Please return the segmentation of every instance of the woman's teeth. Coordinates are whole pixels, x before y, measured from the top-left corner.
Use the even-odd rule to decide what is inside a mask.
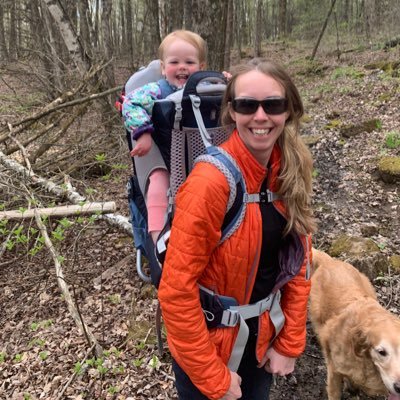
[[[268,135],[270,133],[271,129],[252,129],[252,133],[257,136],[261,136]]]

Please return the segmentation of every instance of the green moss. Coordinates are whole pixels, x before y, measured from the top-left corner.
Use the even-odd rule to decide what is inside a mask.
[[[370,239],[363,238],[357,237],[353,237],[345,235],[341,235],[334,241],[328,251],[329,254],[333,257],[338,257],[343,254],[349,254],[347,253],[358,254],[362,254],[379,253],[380,251],[379,247]]]
[[[360,124],[356,125],[347,125],[342,127],[340,131],[342,136],[348,138],[356,136],[361,133],[366,132],[371,132],[377,129],[381,129],[382,125],[382,122],[378,119],[372,119],[364,121]]]
[[[336,80],[337,79],[344,77],[346,77],[354,79],[360,79],[365,76],[364,72],[360,71],[353,67],[337,67],[332,73],[332,79]]]
[[[390,148],[391,149],[396,149],[400,147],[400,132],[398,131],[391,131],[386,135],[385,142],[386,147]]]
[[[324,128],[329,130],[332,129],[338,128],[341,124],[341,121],[336,119],[333,119],[335,120],[331,120],[328,124],[326,124]]]
[[[389,259],[390,264],[392,269],[393,269],[395,273],[399,273],[400,271],[400,255],[398,255],[394,254],[396,255],[392,255]]]
[[[309,123],[313,121],[312,117],[310,115],[306,114],[304,114],[301,119],[301,122],[304,123]]]
[[[380,173],[381,177],[383,181],[389,183],[393,183],[398,180],[400,180],[400,157],[393,157],[387,156],[382,158],[379,162],[378,169]]]

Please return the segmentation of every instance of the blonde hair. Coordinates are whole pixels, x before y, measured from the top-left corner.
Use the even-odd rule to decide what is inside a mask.
[[[176,30],[167,35],[163,40],[160,45],[158,51],[158,55],[161,60],[165,59],[164,58],[164,53],[167,46],[176,39],[180,39],[185,41],[195,47],[198,52],[199,60],[200,63],[206,63],[207,55],[207,46],[205,40],[199,35],[191,31],[185,30]]]
[[[301,234],[305,234],[315,232],[316,226],[311,207],[312,181],[313,160],[310,151],[300,136],[300,119],[304,113],[302,101],[298,91],[292,80],[283,67],[273,61],[253,60],[251,62],[237,66],[233,71],[233,75],[228,83],[222,105],[222,113],[221,118],[223,125],[230,125],[234,123],[230,113],[231,102],[235,97],[235,85],[238,77],[254,70],[259,71],[279,82],[285,91],[285,95],[288,101],[288,115],[283,132],[277,140],[282,152],[281,168],[278,179],[279,185],[278,193],[282,196],[286,206],[288,219],[285,234],[293,229]]]

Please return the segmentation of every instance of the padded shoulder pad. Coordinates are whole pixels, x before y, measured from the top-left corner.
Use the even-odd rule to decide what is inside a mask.
[[[133,74],[128,80],[125,85],[125,93],[127,94],[131,92],[137,88],[151,82],[156,82],[162,78],[161,69],[161,60],[154,60],[149,63],[147,67],[143,67]]]

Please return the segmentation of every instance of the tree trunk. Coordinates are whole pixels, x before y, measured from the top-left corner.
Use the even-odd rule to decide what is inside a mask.
[[[314,48],[311,56],[311,60],[313,60],[314,59],[319,46],[321,40],[326,29],[330,16],[331,15],[336,2],[336,0],[332,0],[330,8],[318,38],[316,44]]]
[[[129,65],[132,70],[134,69],[134,54],[133,29],[132,31],[133,25],[132,6],[130,0],[126,0],[125,3],[125,7],[126,29],[126,46],[127,46],[124,53],[128,55]]]
[[[260,57],[261,55],[261,44],[262,22],[262,0],[257,0],[256,5],[255,14],[256,12],[256,23],[254,33],[255,31],[254,44],[254,57]]]
[[[146,26],[148,30],[149,42],[150,42],[146,47],[148,54],[148,58],[153,58],[157,57],[158,48],[161,42],[160,35],[159,15],[159,11],[158,0],[147,0],[147,18],[148,22],[147,22]],[[174,29],[182,28],[183,12],[175,12],[175,14],[181,14],[180,25]],[[178,10],[182,10],[182,8],[178,8]],[[173,4],[176,6],[176,3]]]
[[[0,58],[3,60],[8,60],[8,51],[6,43],[5,31],[4,22],[4,10],[3,5],[4,4],[0,3]]]
[[[112,4],[112,0],[103,0],[102,30],[103,44],[103,49],[106,61],[110,61],[113,57],[113,45],[111,31],[111,26]],[[106,77],[105,86],[110,87],[115,87],[115,80],[113,68],[111,62],[105,69]]]
[[[61,33],[61,36],[68,50],[70,57],[81,72],[82,73],[89,69],[88,63],[83,57],[84,51],[79,42],[76,34],[72,25],[60,6],[58,1],[50,0],[43,0],[47,7]]]
[[[184,9],[183,24],[184,28],[188,30],[192,30],[193,21],[192,10],[192,1],[190,0],[184,0]]]
[[[279,37],[283,39],[286,35],[286,30],[287,10],[287,0],[279,0]]]
[[[208,45],[208,68],[211,69],[221,71],[223,70],[224,62],[226,25],[227,15],[227,0],[199,0],[193,3],[193,30],[201,35]]]
[[[91,24],[88,0],[78,0],[79,16],[79,30],[81,41],[86,53],[91,56],[92,54],[92,45],[90,35],[90,28]]]
[[[233,38],[233,10],[234,6],[233,5],[233,0],[228,0],[227,19],[226,29],[225,44],[224,60],[223,69],[225,70],[229,70],[230,64],[230,54],[232,46]]]
[[[16,18],[16,7],[15,0],[11,0],[10,3],[10,26],[9,47],[9,56],[11,60],[16,60],[17,58],[17,39]]]

